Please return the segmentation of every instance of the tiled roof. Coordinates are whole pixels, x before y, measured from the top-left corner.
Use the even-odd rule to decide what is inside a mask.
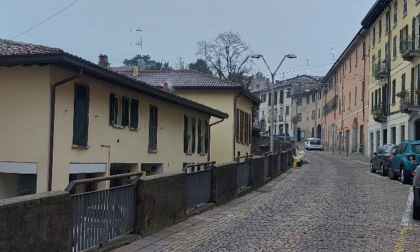
[[[17,42],[9,40],[0,39],[0,55],[21,55],[36,54],[57,53],[61,53],[65,52],[62,49],[44,46],[31,44],[27,43]]]
[[[142,70],[144,71],[139,71],[139,75],[134,77],[139,80],[155,86],[160,86],[164,83],[168,83],[168,86],[182,88],[180,87],[188,88],[186,87],[197,88],[203,87],[226,88],[236,88],[240,89],[243,85],[236,83],[220,79],[216,77],[192,70]],[[118,68],[111,68],[114,70],[118,72]],[[124,70],[120,72],[125,72]]]

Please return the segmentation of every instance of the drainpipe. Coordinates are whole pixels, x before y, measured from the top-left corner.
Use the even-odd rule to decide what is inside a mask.
[[[208,130],[209,134],[209,138],[208,142],[209,140],[208,153],[208,161],[210,161],[211,148],[210,147],[211,139],[210,141],[211,137],[210,138],[211,134],[211,127],[215,125],[224,121],[224,118],[223,118],[219,121],[215,122],[211,124],[209,124],[209,128]]]
[[[56,92],[56,88],[60,86],[78,78],[82,75],[83,75],[83,69],[80,69],[80,72],[60,81],[56,82],[57,83],[52,84],[51,88],[50,107],[50,124],[49,145],[49,154],[48,175],[48,191],[52,191],[52,174],[53,165],[54,143],[54,130],[55,122],[54,124],[55,118],[55,108]]]
[[[235,139],[236,141],[236,124],[240,122],[236,122],[235,124],[235,121],[237,117],[236,112],[237,114],[237,98],[238,98],[244,95],[244,93],[240,93],[242,94],[235,96],[234,103],[234,120],[233,131],[234,135],[233,140],[233,156],[232,160],[235,160],[236,144]],[[271,127],[273,126],[273,122],[274,118],[272,118]],[[272,102],[274,102],[273,100]]]

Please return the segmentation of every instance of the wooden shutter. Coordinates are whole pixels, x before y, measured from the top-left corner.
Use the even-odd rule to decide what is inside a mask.
[[[148,149],[151,150],[157,150],[157,139],[158,119],[158,107],[151,105],[150,104],[149,111],[150,114],[149,119],[149,140]]]
[[[184,115],[184,153],[187,153],[188,151],[189,140],[188,133],[188,125],[189,127],[188,122],[189,124],[188,120],[188,116],[186,115]]]
[[[244,111],[240,110],[240,143],[244,143]],[[273,121],[273,118],[272,119]]]
[[[129,98],[125,97],[123,97],[122,100],[122,126],[129,126],[129,117],[130,113],[129,110],[130,106],[130,102]]]
[[[237,107],[236,112],[236,118],[235,122],[236,128],[235,126],[236,130],[235,128],[236,142],[239,143],[240,141],[240,129],[239,131],[240,127],[240,111]]]
[[[197,153],[201,154],[202,152],[202,123],[201,119],[198,119],[198,142]]]
[[[116,100],[115,94],[111,93],[110,95],[109,106],[109,121],[110,125],[114,125],[116,123],[114,119],[115,117],[115,98]]]
[[[252,136],[252,115],[250,114],[248,114],[248,123],[249,127],[248,136],[248,144],[251,144]]]
[[[210,131],[209,126],[209,122],[207,121],[206,120],[204,124],[205,136],[205,153],[208,154],[209,148],[209,132],[210,134],[209,129]]]
[[[195,153],[196,145],[196,121],[195,117],[192,117],[192,153]]]
[[[138,127],[138,114],[139,100],[135,99],[133,99],[131,100],[130,109],[130,127],[134,129],[137,129]]]
[[[89,90],[87,86],[77,85],[75,86],[74,107],[73,130],[73,145],[82,146],[87,146],[88,136],[88,122],[89,100]]]

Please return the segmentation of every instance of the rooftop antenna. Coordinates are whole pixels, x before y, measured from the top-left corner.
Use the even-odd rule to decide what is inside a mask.
[[[309,58],[309,54],[305,55],[307,56],[307,61],[306,59],[307,63],[307,73],[309,76],[310,72],[310,65]]]
[[[139,40],[134,43],[134,45],[136,45],[139,49],[139,55],[138,64],[139,70],[141,66],[141,64],[142,58],[141,60],[142,52],[142,44],[143,46],[142,39],[142,30],[139,26],[138,28],[129,30],[132,32],[138,32],[139,34]]]
[[[337,47],[332,47],[331,50],[332,51],[328,54],[332,54],[332,60],[335,60],[335,48]]]

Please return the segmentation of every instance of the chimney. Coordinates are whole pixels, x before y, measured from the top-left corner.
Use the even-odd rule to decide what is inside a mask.
[[[162,87],[164,91],[169,91],[168,84],[167,82],[166,82],[162,84]]]
[[[139,67],[137,66],[133,66],[133,70],[132,68],[133,72],[133,77],[137,77],[139,74]]]
[[[98,65],[102,67],[105,67],[105,55],[101,54],[99,56],[99,60]]]

